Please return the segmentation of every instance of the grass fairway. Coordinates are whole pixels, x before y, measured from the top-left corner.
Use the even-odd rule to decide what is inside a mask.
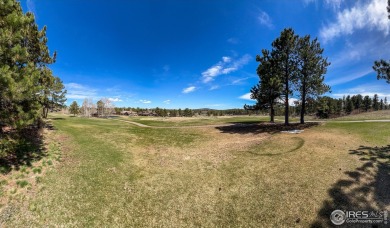
[[[1,218],[2,224],[8,227],[20,226],[113,227],[254,227],[329,226],[329,211],[336,209],[389,209],[389,150],[387,144],[390,138],[390,123],[329,123],[308,128],[301,134],[285,134],[270,130],[267,125],[256,125],[251,127],[235,126],[209,126],[194,128],[143,128],[115,120],[72,118],[67,117],[53,120],[55,128],[54,134],[60,135],[62,140],[62,162],[43,176],[40,186],[35,192],[28,192],[29,197],[14,201],[3,207]],[[249,120],[237,118],[232,122],[244,122]],[[211,121],[206,124],[216,124]],[[6,211],[9,216],[3,216]]]
[[[390,118],[390,110],[381,110],[379,111],[363,112],[358,114],[350,115],[345,116],[332,119],[330,120],[335,121],[350,121],[369,120],[389,120]]]

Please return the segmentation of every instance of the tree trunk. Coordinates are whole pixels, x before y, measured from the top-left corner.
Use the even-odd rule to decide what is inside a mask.
[[[286,60],[285,76],[285,109],[285,124],[286,126],[289,125],[289,102],[288,104],[289,98],[289,78],[288,61],[288,56]],[[288,52],[289,54],[289,51]]]
[[[306,100],[306,82],[304,78],[302,85],[302,100],[300,116],[300,123],[303,124],[304,124],[304,120]]]
[[[285,81],[286,85],[285,98],[285,125],[289,125],[289,96],[288,98],[289,94],[288,93],[289,89],[288,76],[286,76],[286,83]]]
[[[275,104],[271,103],[271,107],[270,110],[271,108],[270,113],[270,122],[274,123],[274,115],[275,117],[274,105]]]

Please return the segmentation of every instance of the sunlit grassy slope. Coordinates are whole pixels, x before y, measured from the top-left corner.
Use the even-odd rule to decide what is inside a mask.
[[[212,126],[201,128],[143,128],[115,120],[99,119],[86,119],[77,117],[53,119],[57,134],[64,136],[62,142],[62,163],[43,177],[38,191],[29,198],[6,206],[7,216],[0,216],[2,223],[8,227],[42,226],[89,227],[262,227],[327,226],[329,221],[328,211],[333,208],[355,206],[353,202],[361,200],[368,207],[383,208],[389,206],[374,198],[363,198],[377,194],[377,188],[365,188],[365,195],[352,192],[371,182],[364,175],[369,173],[375,178],[381,167],[373,160],[369,172],[361,168],[373,154],[351,153],[363,146],[370,148],[386,146],[390,138],[390,123],[329,123],[307,129],[301,134],[268,133],[259,128],[233,128]],[[216,124],[215,120],[195,120],[190,124]],[[253,121],[251,119],[230,119],[234,122]],[[358,182],[352,171],[364,176]],[[340,181],[351,184],[338,186]],[[340,193],[345,202],[338,199]],[[384,160],[388,159],[385,152]]]

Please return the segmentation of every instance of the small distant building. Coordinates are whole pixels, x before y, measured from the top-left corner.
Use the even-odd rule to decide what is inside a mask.
[[[146,111],[142,111],[137,114],[140,116],[157,116],[157,114],[153,111],[148,111],[150,110]]]
[[[129,111],[121,111],[120,113],[121,115],[130,116],[137,116],[137,113],[131,110]]]

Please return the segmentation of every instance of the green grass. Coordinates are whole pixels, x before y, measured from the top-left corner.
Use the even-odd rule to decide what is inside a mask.
[[[21,187],[19,188],[24,188],[25,187],[29,184],[28,181],[24,180],[20,180],[16,181],[17,186]]]
[[[223,132],[214,127],[198,128],[143,128],[119,121],[102,119],[88,119],[75,117],[54,120],[54,125],[58,130],[58,134],[66,136],[67,140],[60,142],[63,144],[61,164],[34,180],[41,186],[35,195],[13,203],[12,211],[8,205],[4,210],[12,213],[0,222],[8,227],[39,226],[102,227],[244,227],[287,227],[300,226],[307,227],[316,222],[325,220],[319,214],[327,201],[332,201],[333,197],[328,193],[337,181],[348,177],[347,171],[354,171],[363,164],[358,155],[349,153],[361,145],[368,146],[385,146],[389,140],[390,123],[327,123],[321,126],[305,129],[304,133],[297,135],[278,133],[274,134],[262,133],[258,134],[239,131]],[[233,117],[227,120],[222,118],[202,120],[192,119],[176,126],[205,124],[209,125],[233,122],[252,122],[260,117]],[[42,160],[42,166],[48,166],[51,158]],[[165,126],[166,121],[155,121],[156,126]],[[10,189],[16,197],[19,193],[14,189]],[[31,172],[39,173],[37,167]],[[147,120],[146,124],[151,124],[153,120]],[[143,120],[134,118],[138,122]]]

